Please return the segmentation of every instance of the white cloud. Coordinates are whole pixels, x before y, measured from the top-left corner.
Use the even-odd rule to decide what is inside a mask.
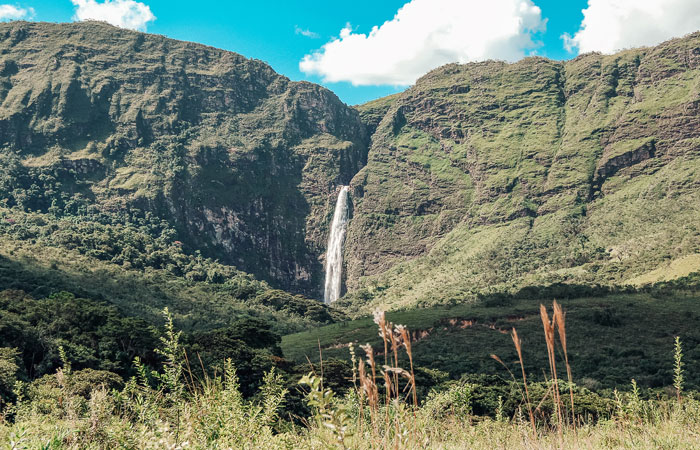
[[[596,51],[610,53],[626,48],[654,45],[673,37],[678,37],[700,29],[700,0],[589,0],[587,8],[583,10],[584,17],[579,30],[573,37],[566,34],[562,36],[566,50],[577,51],[581,53]]]
[[[304,36],[310,38],[316,39],[320,37],[318,33],[311,31],[308,29],[304,29],[298,26],[295,26],[295,34]]]
[[[35,12],[33,8],[24,8],[8,4],[0,4],[0,21],[6,21],[24,19],[30,18],[34,16]]]
[[[73,19],[81,21],[86,20],[98,20],[105,21],[113,25],[124,28],[145,31],[148,23],[156,19],[149,7],[143,3],[132,0],[104,0],[102,3],[95,0],[70,0],[77,8]]]
[[[408,85],[431,69],[447,63],[492,59],[516,60],[524,56],[527,51],[536,47],[532,39],[532,33],[544,29],[546,21],[542,19],[540,9],[530,0],[411,0],[398,11],[393,19],[373,28],[369,34],[355,33],[349,25],[342,29],[339,37],[328,42],[319,50],[304,57],[300,63],[300,70],[307,74],[315,74],[330,82],[349,81],[355,85]]]

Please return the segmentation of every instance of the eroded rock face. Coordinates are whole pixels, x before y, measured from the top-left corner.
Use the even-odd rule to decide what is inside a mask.
[[[607,178],[614,176],[618,172],[630,168],[653,158],[656,151],[654,139],[649,139],[640,145],[636,142],[630,142],[631,147],[622,152],[616,152],[619,154],[608,154],[604,149],[603,156],[598,163],[593,178],[592,187],[593,195],[600,191],[600,188]]]
[[[0,25],[0,140],[3,158],[14,161],[27,179],[37,178],[40,171],[59,171],[60,190],[71,196],[78,193],[103,212],[146,211],[174,224],[180,232],[178,237],[192,252],[196,249],[286,289],[318,297],[322,284],[321,256],[325,248],[324,228],[333,206],[333,193],[337,184],[346,183],[366,163],[367,135],[356,111],[343,104],[333,93],[315,84],[291,82],[262,62],[213,48],[115,28],[102,23],[42,24],[18,22]],[[48,209],[52,199],[47,199],[35,209]],[[4,192],[10,204],[21,201]]]
[[[186,251],[220,259],[279,287],[320,299],[323,282],[323,259],[338,186],[350,184],[351,219],[345,248],[346,286],[359,303],[385,306],[461,300],[482,293],[551,283],[619,284],[664,262],[700,250],[698,224],[700,136],[700,33],[654,47],[611,55],[586,54],[565,63],[531,57],[514,64],[493,61],[441,67],[421,78],[410,90],[354,109],[346,106],[331,92],[311,83],[289,81],[262,62],[204,46],[115,28],[101,23],[47,24],[15,22],[0,25],[0,199],[9,205],[57,214],[92,214],[104,221],[166,221],[175,227]]]
[[[366,167],[352,180],[356,213],[349,229],[346,253],[349,290],[362,290],[360,302],[371,299],[376,303],[425,302],[432,296],[458,299],[496,285],[512,289],[527,277],[532,282],[572,281],[614,283],[662,262],[644,242],[664,232],[651,215],[656,208],[692,213],[700,180],[696,168],[700,166],[700,32],[653,48],[626,51],[615,55],[586,54],[565,63],[530,57],[514,64],[492,61],[462,65],[448,65],[430,72],[403,94],[359,107],[362,116],[374,133]],[[620,246],[638,249],[634,261],[613,269],[603,249]],[[691,231],[684,237],[664,237],[655,250],[675,242],[698,242],[697,232]],[[681,212],[663,219],[670,222],[690,219]],[[683,252],[692,252],[695,246],[683,244]],[[427,279],[442,280],[427,288]]]

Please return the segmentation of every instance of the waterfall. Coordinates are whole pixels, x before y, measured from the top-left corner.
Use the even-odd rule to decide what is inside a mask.
[[[328,242],[326,257],[326,271],[324,297],[324,302],[329,304],[335,301],[340,297],[342,281],[343,252],[343,248],[347,226],[349,218],[348,203],[349,186],[342,186],[338,196],[331,226]]]

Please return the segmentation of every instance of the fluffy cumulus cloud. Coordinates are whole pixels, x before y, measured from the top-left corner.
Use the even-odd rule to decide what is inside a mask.
[[[6,21],[24,19],[28,19],[34,16],[34,12],[33,8],[21,8],[23,7],[7,4],[0,4],[0,21]]]
[[[339,37],[330,41],[317,51],[304,57],[300,64],[300,70],[307,74],[315,74],[330,82],[348,81],[356,85],[409,85],[428,71],[446,63],[493,59],[516,60],[535,47],[532,34],[545,28],[540,9],[530,0],[411,0],[398,11],[393,19],[373,28],[368,34],[355,32],[350,25],[342,29]]]
[[[673,37],[678,37],[700,29],[700,0],[589,0],[587,8],[583,10],[584,17],[579,30],[573,37],[567,35],[563,36],[565,46],[570,51],[577,51],[581,53],[596,51],[611,53],[621,49],[635,47],[654,45]]]
[[[145,31],[148,23],[156,19],[149,7],[143,3],[132,0],[105,0],[101,2],[94,0],[71,0],[76,7],[74,19],[79,21],[86,20],[96,20],[105,21],[113,25],[124,28]]]

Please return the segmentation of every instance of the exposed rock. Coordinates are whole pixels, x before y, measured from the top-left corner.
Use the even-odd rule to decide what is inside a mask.
[[[664,254],[680,257],[700,249],[700,236],[686,225],[700,220],[700,89],[700,32],[650,48],[624,51],[614,55],[584,54],[566,63],[531,57],[513,64],[491,61],[441,67],[424,76],[411,88],[387,102],[377,101],[358,108],[370,127],[377,123],[366,166],[351,182],[356,193],[354,218],[349,227],[346,254],[350,307],[367,312],[377,305],[400,307],[473,299],[481,292],[512,291],[524,285],[559,282],[598,283],[624,283],[625,278],[652,269],[662,262]],[[608,258],[605,248],[625,248],[625,258]],[[378,104],[388,109],[382,120],[377,122]]]
[[[61,188],[71,195],[79,190],[98,207],[117,214],[138,209],[156,214],[175,225],[186,248],[197,250],[265,279],[279,287],[318,297],[323,282],[320,258],[325,248],[325,232],[334,201],[330,196],[337,184],[347,183],[366,162],[368,137],[356,111],[343,104],[333,93],[315,84],[291,82],[262,62],[201,45],[121,29],[94,22],[59,24],[14,22],[0,25],[0,145],[4,157],[33,161],[24,176],[30,178],[58,159],[64,170]],[[73,176],[90,181],[79,185]]]

